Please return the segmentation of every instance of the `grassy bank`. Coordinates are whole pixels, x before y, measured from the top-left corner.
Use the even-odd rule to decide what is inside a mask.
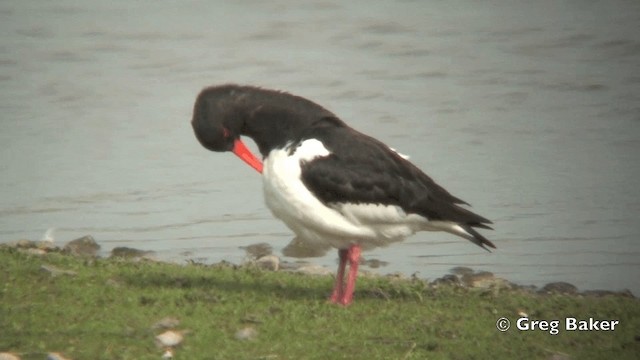
[[[616,296],[592,297],[561,295],[541,295],[521,290],[480,290],[449,286],[432,287],[421,281],[366,278],[359,280],[354,305],[345,308],[326,303],[333,279],[327,276],[312,276],[227,266],[180,265],[107,259],[88,260],[55,253],[38,256],[24,254],[15,249],[0,248],[0,352],[9,351],[25,359],[44,359],[48,352],[57,351],[72,359],[160,359],[164,350],[154,345],[154,337],[165,330],[153,326],[168,315],[181,320],[175,330],[186,330],[184,342],[175,349],[175,359],[449,359],[553,358],[636,358],[640,351],[640,302],[635,298]],[[569,316],[579,318],[613,319],[621,321],[614,331],[565,331],[563,319]],[[533,319],[561,319],[559,334],[553,336],[547,331],[517,331],[515,325],[521,311]],[[504,316],[511,319],[512,328],[504,333],[496,330],[496,320]],[[252,328],[257,332],[248,340],[238,340],[237,330]]]

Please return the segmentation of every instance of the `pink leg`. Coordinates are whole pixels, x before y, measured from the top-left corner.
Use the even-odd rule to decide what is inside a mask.
[[[354,244],[349,248],[346,256],[350,266],[345,289],[342,298],[339,302],[343,305],[348,305],[352,302],[357,276],[358,267],[361,253],[361,249],[360,245]]]
[[[339,266],[334,285],[334,289],[330,298],[330,302],[337,303],[343,298],[344,290],[344,275],[348,254],[348,249],[338,249],[339,259]]]

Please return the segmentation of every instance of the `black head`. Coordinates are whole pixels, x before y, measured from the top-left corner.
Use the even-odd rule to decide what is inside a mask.
[[[213,151],[232,151],[235,143],[241,135],[250,137],[255,143],[263,156],[267,156],[269,152],[275,148],[282,148],[289,142],[299,138],[311,125],[326,118],[335,118],[333,114],[319,105],[301,97],[279,91],[250,86],[228,85],[222,85],[206,88],[198,95],[194,108],[192,123],[196,136],[202,145],[206,148]]]
[[[197,97],[194,107],[192,122],[191,122],[196,136],[200,143],[206,148],[212,151],[224,152],[225,151],[232,151],[235,142],[240,136],[240,131],[242,124],[241,114],[237,110],[233,100],[236,95],[237,87],[231,85],[208,88],[204,89]]]

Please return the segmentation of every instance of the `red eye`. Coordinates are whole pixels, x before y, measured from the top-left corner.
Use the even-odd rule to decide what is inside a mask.
[[[229,130],[225,127],[223,127],[223,136],[225,139],[229,138],[231,134]]]

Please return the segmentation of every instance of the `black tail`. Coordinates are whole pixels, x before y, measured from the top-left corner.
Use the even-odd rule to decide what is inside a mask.
[[[475,244],[490,252],[490,251],[486,246],[491,248],[496,249],[496,247],[491,241],[486,238],[481,234],[475,230],[472,226],[488,229],[493,229],[485,224],[474,224],[472,225],[461,225],[462,228],[472,236],[464,236],[466,238]]]

